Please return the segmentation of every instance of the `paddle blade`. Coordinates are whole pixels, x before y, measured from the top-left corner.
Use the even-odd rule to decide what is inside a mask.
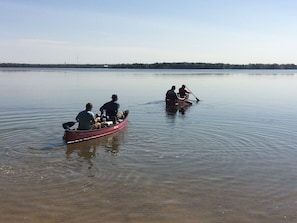
[[[62,125],[65,130],[67,130],[71,128],[71,127],[75,125],[76,122],[72,122],[74,121],[70,122],[64,123]]]

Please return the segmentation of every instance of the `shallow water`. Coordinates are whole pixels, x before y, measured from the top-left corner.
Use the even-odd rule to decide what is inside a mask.
[[[297,165],[295,161],[297,154],[296,135],[297,123],[296,119],[297,105],[297,71],[182,70],[128,70],[78,69],[1,69],[0,74],[0,138],[0,198],[1,202],[0,215],[1,222],[203,222],[297,222]],[[105,102],[109,100],[113,93],[118,93],[122,110],[130,109],[128,127],[119,133],[99,139],[66,146],[62,139],[63,132],[62,123],[74,120],[75,116],[90,100],[94,105],[94,113]],[[166,111],[163,99],[165,93],[173,84],[178,87],[185,83],[200,100],[197,104],[192,96],[193,104],[182,115],[179,111],[172,113]]]

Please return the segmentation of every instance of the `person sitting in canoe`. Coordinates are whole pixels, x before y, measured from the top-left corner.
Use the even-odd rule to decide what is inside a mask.
[[[118,110],[120,106],[117,102],[118,98],[119,97],[115,94],[113,94],[111,98],[112,98],[112,100],[104,104],[100,107],[101,116],[102,118],[105,110],[105,113],[107,120],[113,121],[113,123],[116,123],[118,120],[117,113],[118,115]]]
[[[175,92],[176,87],[174,86],[172,86],[171,89],[166,92],[166,96],[165,101],[166,101],[166,105],[175,105],[178,99],[178,98]]]
[[[92,128],[99,128],[100,123],[96,122],[95,120],[95,116],[93,112],[92,111],[93,106],[92,103],[87,103],[86,105],[86,109],[78,113],[77,117],[76,115],[76,120],[79,124],[78,126],[78,130],[89,130]]]
[[[191,92],[187,90],[185,85],[182,85],[180,89],[179,87],[179,95],[181,98],[188,99],[189,95]]]

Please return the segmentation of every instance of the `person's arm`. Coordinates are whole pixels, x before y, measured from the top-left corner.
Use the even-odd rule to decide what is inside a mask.
[[[188,89],[184,89],[187,94],[191,94],[192,92]]]

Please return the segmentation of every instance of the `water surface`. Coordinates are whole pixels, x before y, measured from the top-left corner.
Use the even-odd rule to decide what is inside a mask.
[[[0,198],[1,202],[0,215],[1,222],[187,222],[297,222],[297,166],[296,162],[297,152],[296,140],[297,118],[297,71],[269,70],[137,70],[81,69],[11,69],[0,70],[0,149]],[[73,121],[78,112],[82,110],[87,102],[94,103],[94,112],[98,112],[99,107],[111,97],[114,93],[118,94],[121,109],[130,109],[128,128],[116,134],[87,142],[70,145],[65,145],[62,139],[63,131],[62,122]],[[198,104],[192,95],[193,105],[182,114],[178,111],[173,113],[165,111],[164,94],[173,85],[180,86],[185,83],[200,100]]]

